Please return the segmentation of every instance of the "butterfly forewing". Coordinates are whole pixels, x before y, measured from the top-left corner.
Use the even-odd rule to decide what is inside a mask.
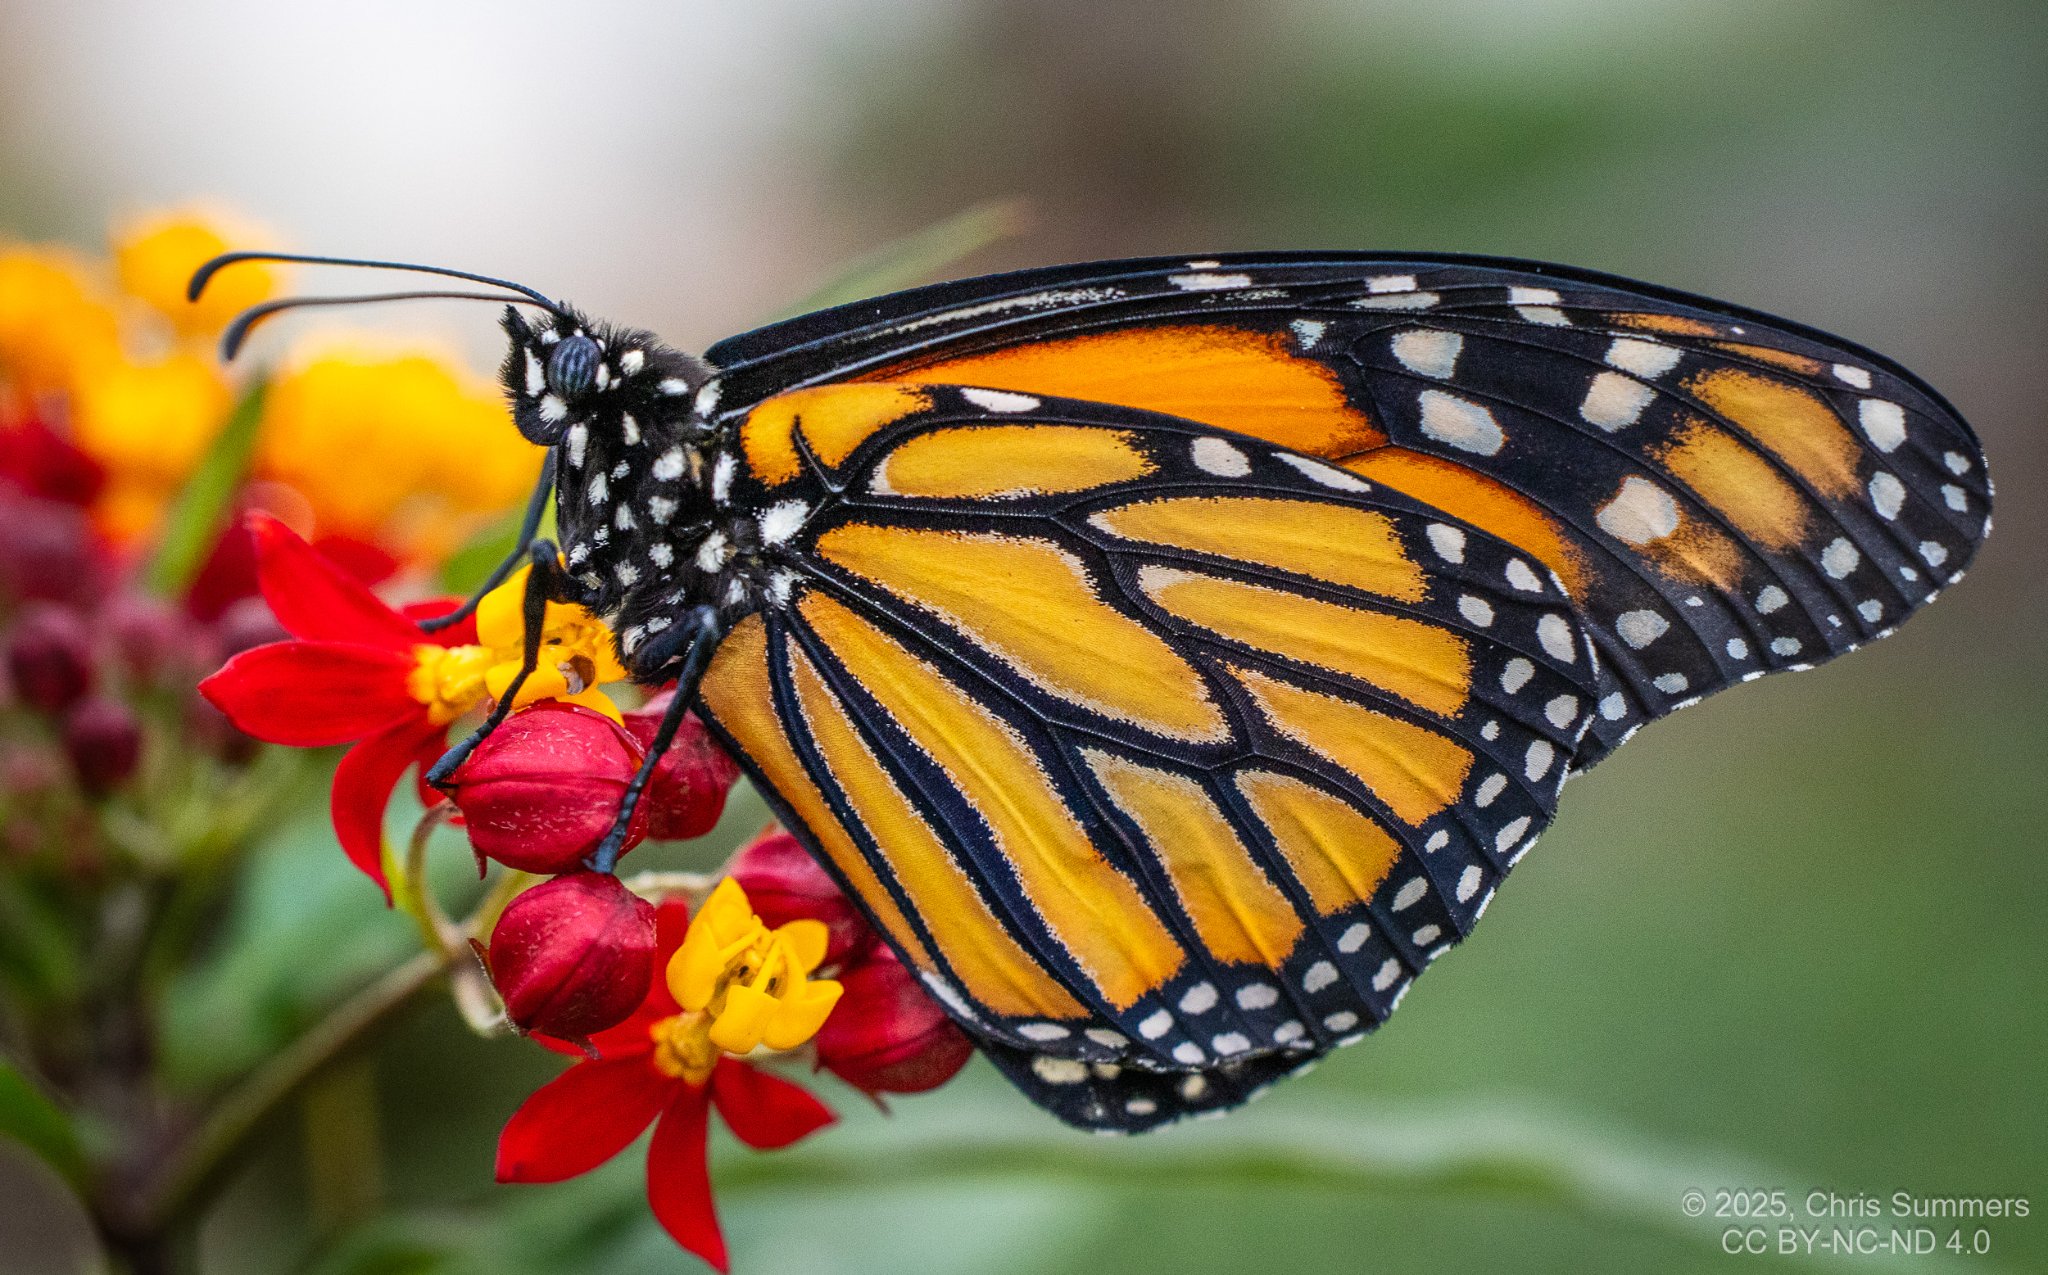
[[[1475,527],[1302,454],[1133,408],[964,387],[856,383],[761,406],[738,431],[760,505],[803,508],[782,602],[728,637],[705,683],[705,709],[935,991],[1047,1105],[1080,1124],[1134,1128],[1242,1098],[1251,1088],[1384,1019],[1415,973],[1466,932],[1507,868],[1546,822],[1596,702],[1595,657],[1560,585],[1542,563]]]
[[[1563,579],[1604,658],[1597,719],[1578,764],[1588,765],[1641,724],[1714,690],[1776,669],[1806,667],[1882,635],[1960,574],[1987,529],[1989,487],[1976,441],[1950,408],[1918,379],[1870,352],[1796,325],[1627,281],[1526,263],[1444,258],[1246,256],[1215,260],[1103,263],[944,285],[793,321],[716,347],[727,390],[743,399],[818,380],[960,382],[1013,393],[1069,395],[1163,412],[1323,457],[1501,536]]]

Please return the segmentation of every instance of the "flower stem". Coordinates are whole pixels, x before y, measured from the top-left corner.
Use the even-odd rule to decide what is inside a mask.
[[[216,1107],[139,1202],[128,1225],[118,1229],[140,1236],[173,1230],[199,1208],[218,1186],[245,1142],[269,1118],[333,1062],[361,1045],[380,1029],[392,1024],[445,969],[449,958],[440,952],[422,952],[349,998],[267,1064],[257,1069]]]

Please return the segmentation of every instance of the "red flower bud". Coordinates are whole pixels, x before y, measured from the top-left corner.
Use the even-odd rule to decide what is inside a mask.
[[[6,661],[19,699],[33,708],[52,713],[62,710],[85,694],[93,680],[91,639],[83,619],[72,609],[52,604],[38,604],[26,609],[6,640]]]
[[[488,951],[489,970],[512,1022],[522,1030],[578,1041],[623,1021],[641,1004],[652,984],[656,948],[655,909],[609,874],[575,872],[541,884],[515,898],[495,925]]]
[[[568,872],[595,849],[612,826],[627,786],[642,760],[641,748],[631,735],[599,712],[556,701],[542,701],[513,714],[481,744],[457,772],[451,798],[462,812],[475,853],[517,869],[542,873]],[[644,836],[645,816],[637,811],[625,847],[630,848]]]
[[[90,794],[101,795],[121,785],[135,773],[140,756],[142,744],[141,726],[133,710],[119,700],[95,696],[76,703],[66,714],[63,726],[63,746],[82,785]]]
[[[648,811],[648,835],[658,840],[684,840],[706,835],[719,820],[727,794],[741,772],[737,764],[713,738],[695,714],[686,714],[670,747],[656,767],[641,802]],[[674,697],[672,689],[654,697],[642,709],[625,715],[626,726],[645,748],[652,745],[662,716]]]
[[[161,598],[125,590],[108,600],[98,616],[112,640],[113,649],[128,677],[147,684],[161,680],[168,685],[179,679],[189,686],[192,673],[175,680],[173,672],[197,666],[211,651],[203,656],[182,612]]]
[[[937,1087],[959,1072],[973,1052],[973,1045],[886,946],[877,943],[868,957],[837,975],[844,993],[814,1040],[820,1066],[871,1095],[885,1092],[918,1093]]]
[[[24,493],[11,485],[0,481],[0,596],[10,601],[43,600],[88,606],[108,584],[113,571],[106,548],[93,531],[87,514],[81,507]]]
[[[739,883],[758,916],[772,928],[799,917],[825,922],[830,936],[823,964],[834,965],[875,940],[874,933],[850,899],[793,835],[777,826],[763,833],[734,859],[728,873]]]
[[[235,655],[258,646],[287,640],[289,636],[262,598],[251,596],[236,600],[226,606],[213,625],[218,648],[218,658],[223,662]]]

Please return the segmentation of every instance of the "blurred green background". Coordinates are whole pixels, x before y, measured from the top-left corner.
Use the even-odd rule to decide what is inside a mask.
[[[1232,1118],[1116,1145],[1054,1128],[983,1067],[886,1121],[835,1091],[851,1126],[781,1158],[719,1153],[722,1201],[739,1271],[1674,1271],[1796,1268],[1776,1257],[1729,1257],[1679,1210],[1686,1187],[2031,1197],[2034,1216],[1987,1223],[1994,1250],[1950,1269],[2048,1270],[2048,835],[2045,825],[2048,448],[2038,425],[2048,336],[2048,5],[1712,0],[1034,2],[498,5],[40,4],[0,4],[0,227],[91,241],[109,213],[203,194],[264,220],[302,248],[397,255],[510,274],[697,347],[781,310],[859,252],[979,200],[1025,199],[1034,229],[970,268],[1145,253],[1291,247],[1440,249],[1552,258],[1724,297],[1843,333],[1903,360],[1945,391],[1981,432],[2000,484],[1999,528],[1969,580],[1893,640],[1818,672],[1742,688],[1657,727],[1569,789],[1562,816],[1469,941],[1440,963],[1389,1028]],[[558,1064],[529,1045],[475,1040],[444,1007],[422,1013],[319,1095],[327,1111],[374,1111],[380,1176],[309,1184],[295,1126],[281,1125],[206,1231],[211,1271],[296,1270],[310,1221],[383,1210],[316,1258],[314,1271],[688,1271],[643,1211],[636,1152],[584,1182],[544,1189],[491,1186],[491,1144],[506,1114]],[[317,812],[278,835],[213,964],[180,992],[169,1046],[195,1084],[267,1051],[413,939],[342,862]],[[0,1270],[74,1271],[80,1227],[29,1165],[0,1147]],[[473,312],[395,321],[456,334],[489,358],[493,334]],[[737,793],[721,846],[760,823],[760,804]],[[714,844],[635,859],[715,861]]]

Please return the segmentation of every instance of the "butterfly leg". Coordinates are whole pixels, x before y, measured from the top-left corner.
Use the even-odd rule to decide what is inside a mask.
[[[425,774],[426,783],[445,790],[450,786],[451,778],[476,747],[498,727],[511,712],[519,690],[537,667],[548,602],[568,600],[567,582],[560,565],[558,548],[552,541],[535,540],[528,550],[531,566],[522,601],[523,642],[522,665],[483,724],[446,753]]]
[[[673,696],[641,763],[623,795],[612,825],[602,842],[584,863],[594,871],[610,873],[623,850],[637,804],[653,773],[673,741],[722,633],[713,608],[703,607],[692,611],[682,624],[667,631],[676,637],[663,648],[643,649],[642,667],[658,668],[681,650],[683,657]]]
[[[547,451],[543,467],[523,518],[514,548],[492,571],[482,585],[460,606],[447,614],[420,621],[418,626],[425,632],[435,632],[455,624],[473,613],[484,596],[499,586],[523,562],[527,561],[554,486],[557,466],[557,452],[551,448]]]

